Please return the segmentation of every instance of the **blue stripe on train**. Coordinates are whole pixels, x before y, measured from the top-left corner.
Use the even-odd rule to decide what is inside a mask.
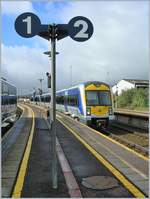
[[[68,94],[71,95],[77,95],[78,97],[78,107],[81,114],[83,114],[83,108],[82,104],[80,91],[79,88],[74,88],[76,89],[72,89],[68,90]]]
[[[78,97],[78,108],[81,114],[83,114],[83,108],[81,98],[80,92],[79,88],[74,88],[76,89],[71,89],[63,91],[57,92],[57,96],[62,96],[73,95],[77,95]],[[68,106],[65,100],[64,104],[65,108],[65,111],[68,111]]]

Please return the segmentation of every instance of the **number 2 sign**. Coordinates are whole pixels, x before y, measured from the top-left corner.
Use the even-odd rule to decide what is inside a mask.
[[[68,25],[69,35],[73,40],[80,42],[83,42],[87,40],[92,36],[93,32],[93,26],[90,20],[82,16],[78,16],[73,18],[69,21]]]

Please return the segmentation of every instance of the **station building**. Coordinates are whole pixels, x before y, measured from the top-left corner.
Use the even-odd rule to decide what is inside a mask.
[[[112,92],[117,95],[121,95],[122,92],[133,88],[138,88],[136,89],[141,88],[148,88],[149,86],[149,82],[148,80],[144,80],[130,79],[123,79],[121,80],[116,84],[112,87]]]

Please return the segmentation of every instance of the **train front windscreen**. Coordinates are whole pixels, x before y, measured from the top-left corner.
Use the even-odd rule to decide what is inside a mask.
[[[110,106],[112,105],[110,91],[86,91],[86,105],[89,106]]]

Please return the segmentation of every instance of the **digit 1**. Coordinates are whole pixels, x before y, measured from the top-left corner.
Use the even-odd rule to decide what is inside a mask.
[[[22,21],[27,23],[27,34],[31,34],[31,16],[29,16],[25,19],[22,19],[24,20]]]

